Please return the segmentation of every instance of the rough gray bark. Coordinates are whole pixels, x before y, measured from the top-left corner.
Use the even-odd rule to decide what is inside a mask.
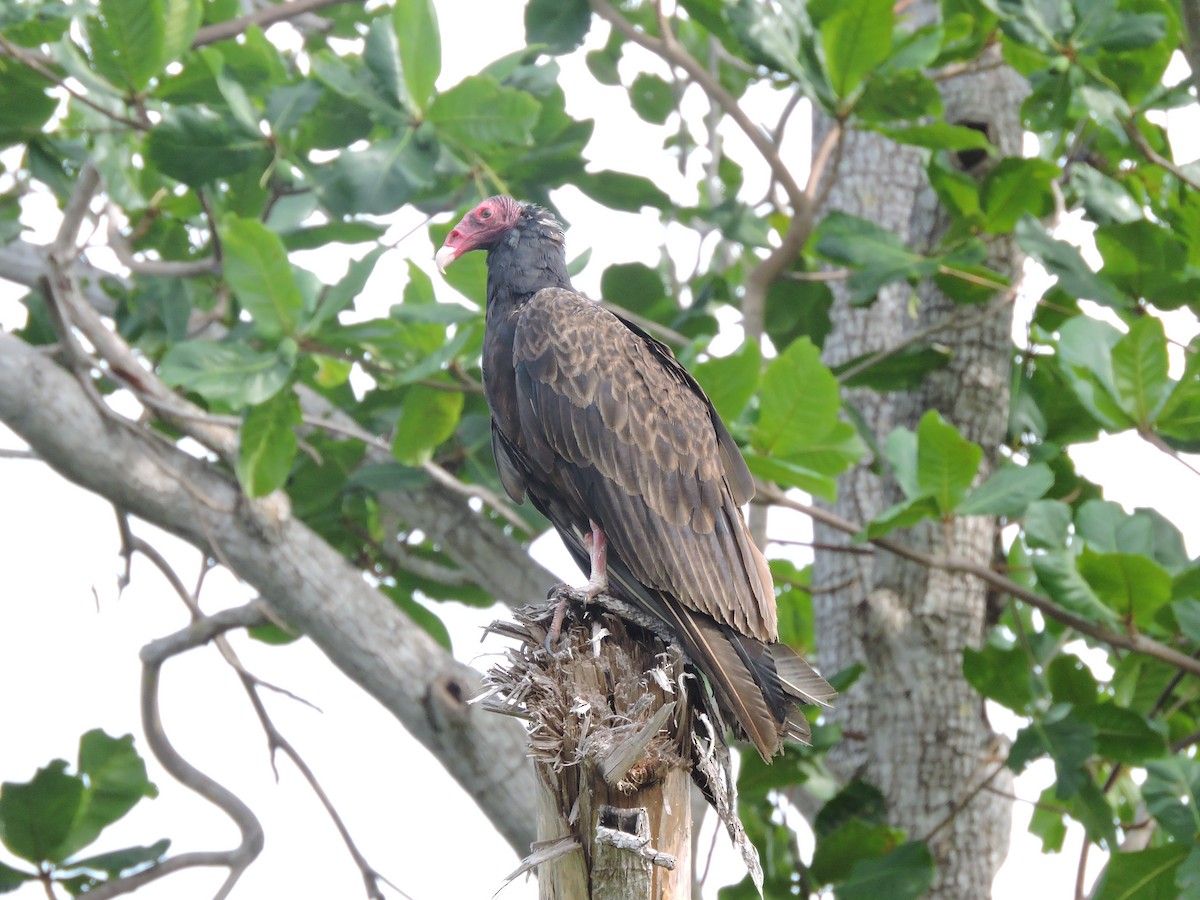
[[[1007,853],[1012,809],[1007,793],[1012,774],[999,766],[1005,751],[986,719],[983,702],[962,677],[962,648],[979,646],[985,637],[986,590],[971,577],[928,570],[895,556],[816,552],[814,609],[823,671],[834,672],[861,660],[867,673],[839,702],[832,716],[843,724],[847,738],[830,761],[843,778],[858,774],[879,785],[887,798],[890,820],[906,829],[911,839],[927,839],[939,868],[932,898],[988,897],[993,877]],[[1012,307],[1009,296],[994,300],[994,314],[964,328],[953,304],[928,283],[919,287],[916,317],[909,315],[911,288],[902,284],[889,287],[869,310],[851,309],[840,292],[834,310],[834,331],[825,344],[826,362],[834,364],[894,345],[910,333],[939,322],[953,323],[928,339],[953,348],[952,363],[912,393],[852,392],[850,396],[881,443],[896,425],[914,428],[924,410],[935,409],[985,450],[985,476],[1007,431]],[[918,249],[936,244],[945,224],[917,153],[869,132],[848,133],[837,179],[828,199],[830,207],[869,219],[897,232]],[[947,121],[982,124],[1003,155],[1020,155],[1022,82],[1008,68],[996,66],[942,80]],[[974,516],[943,527],[931,523],[908,530],[904,540],[916,547],[988,563],[994,552],[997,525],[989,519]],[[901,497],[895,483],[860,467],[841,479],[836,512],[863,523]],[[995,241],[986,264],[1019,280],[1021,260],[1009,241]],[[818,543],[847,544],[846,536],[817,525]],[[988,779],[996,791],[979,788]]]
[[[168,445],[151,431],[102,413],[71,375],[43,353],[11,335],[0,333],[0,419],[18,434],[58,473],[137,516],[164,528],[229,564],[234,572],[257,589],[270,610],[291,627],[314,640],[335,665],[378,700],[441,760],[515,849],[524,854],[534,838],[534,781],[524,753],[525,736],[520,726],[467,704],[480,682],[473,669],[456,661],[389,601],[365,583],[360,572],[301,523],[244,497],[234,480],[210,464]]]

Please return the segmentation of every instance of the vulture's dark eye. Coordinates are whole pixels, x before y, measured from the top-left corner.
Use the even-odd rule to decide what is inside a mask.
[[[480,217],[483,219],[487,219],[491,217],[492,213],[491,208],[484,208],[480,213]]]

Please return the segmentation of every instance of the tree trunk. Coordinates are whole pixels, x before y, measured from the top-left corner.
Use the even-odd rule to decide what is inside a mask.
[[[537,867],[540,900],[688,900],[691,896],[691,813],[692,721],[680,652],[608,613],[598,613],[596,603],[571,608],[555,655],[545,652],[546,609],[532,608],[516,611],[517,624],[495,623],[492,630],[520,641],[504,665],[495,667],[487,677],[495,695],[486,702],[491,709],[529,720],[529,748],[537,775],[538,840],[521,869]]]
[[[930,897],[985,897],[1007,852],[1011,819],[1010,773],[1001,766],[1006,750],[987,722],[983,701],[962,677],[962,648],[980,646],[987,626],[985,586],[970,577],[931,570],[881,552],[870,556],[826,550],[816,553],[814,608],[823,671],[835,672],[860,661],[867,672],[838,702],[832,716],[843,725],[845,739],[830,761],[842,778],[859,774],[879,786],[887,799],[889,820],[907,830],[910,839],[927,839],[939,869]],[[994,298],[988,310],[957,308],[929,282],[918,287],[914,315],[911,288],[902,282],[888,286],[869,309],[850,308],[843,289],[837,293],[833,331],[825,345],[825,361],[832,365],[897,344],[908,334],[944,322],[950,326],[930,334],[927,340],[951,347],[952,362],[913,392],[850,391],[849,396],[882,447],[893,427],[915,428],[922,412],[933,408],[984,449],[983,478],[991,469],[1008,424],[1012,293]],[[926,178],[920,153],[869,132],[848,132],[828,206],[892,228],[919,251],[937,245],[947,221]],[[1021,154],[1019,108],[1024,83],[996,59],[991,66],[940,80],[948,122],[984,128],[1002,156]],[[993,519],[972,517],[911,528],[902,537],[915,548],[990,563],[998,529]],[[893,479],[860,467],[840,479],[836,512],[863,523],[902,497]],[[1009,239],[993,241],[986,264],[1017,281],[1022,261]],[[816,525],[817,544],[848,544],[846,536]],[[968,173],[978,177],[988,164],[964,160]],[[932,16],[933,3],[919,3],[916,12]]]

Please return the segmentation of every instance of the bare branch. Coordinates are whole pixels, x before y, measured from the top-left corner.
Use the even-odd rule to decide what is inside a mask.
[[[1200,191],[1200,182],[1191,177],[1173,162],[1160,154],[1152,147],[1138,128],[1135,122],[1129,119],[1122,119],[1122,124],[1127,135],[1140,152],[1152,163],[1168,172],[1181,182],[1196,191]]]
[[[279,4],[264,6],[244,16],[206,26],[197,31],[192,43],[193,48],[202,46],[237,36],[253,26],[265,28],[277,22],[295,18],[325,7],[352,1],[350,0],[293,0]]]
[[[235,794],[193,766],[171,744],[163,728],[158,706],[158,692],[161,667],[167,659],[203,644],[230,629],[247,627],[263,622],[262,610],[254,603],[224,611],[194,622],[185,629],[151,642],[143,648],[142,709],[143,727],[148,744],[157,759],[174,778],[225,812],[236,824],[243,838],[238,846],[230,850],[181,854],[129,876],[104,883],[89,892],[89,896],[103,900],[131,892],[150,882],[188,867],[229,867],[229,875],[214,899],[226,898],[239,877],[260,853],[263,845],[263,831],[253,811]]]
[[[796,214],[801,215],[807,205],[805,195],[779,154],[778,149],[761,127],[752,120],[739,103],[709,72],[702,63],[694,58],[669,30],[665,30],[661,40],[638,29],[627,20],[606,0],[592,0],[592,9],[628,39],[675,66],[683,69],[692,80],[706,92],[737,125],[760,153],[783,188]]]
[[[389,600],[365,582],[359,570],[295,518],[275,523],[256,501],[243,497],[234,481],[219,468],[134,429],[116,426],[91,404],[69,373],[15,336],[0,332],[0,418],[58,472],[145,520],[170,531],[212,555],[219,550],[236,572],[259,591],[267,608],[296,631],[313,638],[333,663],[391,711],[458,779],[509,842],[522,854],[533,838],[532,772],[523,754],[524,739],[519,726],[470,707],[465,700],[478,691],[478,674],[452,657]],[[478,518],[463,504],[457,508],[464,522]]]
[[[983,564],[957,556],[929,554],[885,537],[868,539],[870,544],[929,568],[976,577],[996,590],[1027,603],[1046,615],[1104,643],[1152,657],[1191,674],[1200,675],[1200,661],[1150,638],[1132,631],[1122,633],[1109,630],[1064,609],[1049,599],[1021,585]],[[757,485],[759,495],[771,501],[806,514],[829,527],[850,535],[861,534],[863,527],[828,510],[795,500],[774,485],[759,481]]]

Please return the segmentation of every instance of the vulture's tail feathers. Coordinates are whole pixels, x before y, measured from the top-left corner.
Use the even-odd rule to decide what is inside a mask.
[[[770,646],[776,671],[786,693],[802,704],[813,705],[830,706],[838,692],[806,661],[784,644],[774,644]]]
[[[766,762],[779,752],[784,738],[810,743],[809,725],[795,704],[825,704],[837,693],[800,657],[784,645],[763,643],[688,609],[669,596],[640,584],[610,547],[608,562],[609,589],[644,616],[659,623],[679,639],[687,656],[707,678],[722,712],[728,716],[739,734],[752,742]],[[579,536],[564,528],[557,529],[581,569],[588,570],[588,554]]]

